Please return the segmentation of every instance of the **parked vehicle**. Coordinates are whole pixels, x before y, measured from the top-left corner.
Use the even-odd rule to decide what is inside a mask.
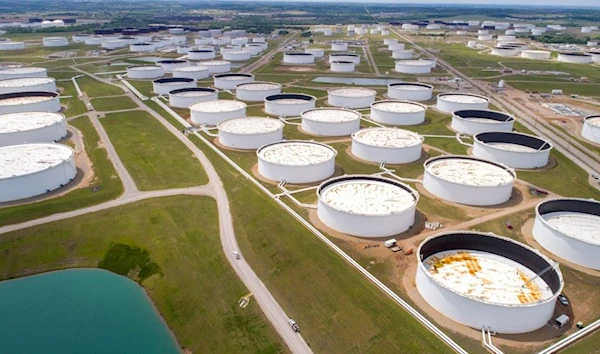
[[[240,259],[240,256],[238,252],[236,251],[233,252],[235,259]]]
[[[570,305],[569,304],[568,299],[563,295],[561,293],[558,297],[559,302],[563,305],[566,306]]]
[[[300,329],[296,322],[292,319],[289,319],[288,322],[292,328],[295,332],[300,332]]]

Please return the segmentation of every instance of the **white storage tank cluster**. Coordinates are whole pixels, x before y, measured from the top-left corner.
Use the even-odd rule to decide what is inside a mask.
[[[208,78],[209,76],[209,71],[207,67],[201,66],[187,66],[185,67],[177,68],[173,69],[173,74],[172,72],[174,78],[190,78],[198,80]]]
[[[376,122],[388,125],[408,126],[421,124],[425,122],[426,106],[419,103],[400,100],[386,100],[382,101],[378,101],[371,104],[370,119]]]
[[[214,78],[214,86],[219,89],[235,89],[239,85],[254,82],[255,76],[251,74],[235,73],[228,73],[226,74],[222,74],[214,75],[213,80]]]
[[[203,48],[199,49],[193,50],[188,51],[187,56],[188,60],[207,60],[214,59],[216,56],[214,49],[210,48]]]
[[[320,58],[324,56],[324,49],[320,48],[306,48],[305,51],[305,53],[309,53],[313,55],[316,58]]]
[[[507,238],[488,233],[469,231],[455,231],[437,234],[424,240],[417,249],[418,267],[416,277],[416,287],[423,299],[437,311],[454,321],[478,330],[485,328],[497,333],[514,334],[531,332],[545,326],[552,319],[557,299],[563,288],[564,284],[559,266],[538,251],[526,245]]]
[[[213,88],[195,87],[190,88],[186,88],[173,90],[169,92],[169,104],[174,107],[181,108],[188,108],[192,105],[197,103],[209,101],[213,101],[218,99],[218,90]]]
[[[57,141],[65,137],[67,133],[65,116],[59,113],[43,112],[20,112],[16,113],[4,114],[0,115],[0,146],[4,146],[31,143],[48,143]]]
[[[7,202],[37,196],[59,188],[70,182],[77,174],[74,158],[74,150],[67,145],[53,144],[25,144],[6,146],[0,148],[0,186],[0,202]]]
[[[39,91],[56,92],[57,90],[55,80],[56,79],[47,77],[39,78],[34,77],[32,78],[19,78],[3,80],[0,80],[0,94],[14,93],[21,92]]]
[[[509,200],[511,196],[513,184],[516,178],[515,172],[506,166],[495,162],[468,156],[461,156],[445,155],[428,159],[424,164],[425,172],[422,186],[429,192],[442,199],[456,203],[477,206],[489,206],[501,204]]]
[[[370,106],[375,100],[377,93],[375,90],[363,88],[336,88],[328,90],[328,98],[327,102],[330,106],[355,109],[356,108],[365,108]]]
[[[412,74],[427,74],[431,73],[432,68],[431,63],[425,61],[417,60],[399,60],[395,62],[395,71],[399,73]]]
[[[274,95],[280,94],[282,89],[282,85],[277,83],[269,82],[260,82],[254,81],[254,82],[239,84],[236,87],[236,98],[239,100],[253,102],[258,102],[263,101],[266,97]]]
[[[351,150],[353,155],[358,158],[367,161],[376,163],[397,164],[404,164],[413,162],[419,160],[422,154],[422,146],[424,138],[418,134],[410,131],[396,128],[380,127],[372,127],[359,130],[352,134],[352,145]]]
[[[330,63],[330,70],[333,72],[354,72],[356,64],[354,62],[350,61],[337,60]]]
[[[284,54],[283,59],[283,63],[288,64],[313,64],[315,60],[315,56],[311,53],[303,52],[288,52]]]
[[[7,41],[3,41],[5,42],[0,42],[0,51],[17,50],[25,49],[25,45],[24,42],[16,41],[18,42]]]
[[[521,57],[523,58],[541,60],[545,60],[550,59],[551,55],[551,51],[537,50],[523,50],[521,53]]]
[[[495,131],[496,132],[511,132],[515,121],[515,118],[510,114],[502,112],[490,110],[460,110],[452,112],[453,115],[451,123],[451,128],[456,131],[462,133],[472,135],[483,132]]]
[[[561,62],[580,64],[588,64],[592,63],[592,55],[585,53],[564,52],[558,54],[558,61]]]
[[[395,59],[411,59],[413,56],[413,50],[395,50],[393,51],[392,52],[392,58]]]
[[[388,50],[392,51],[401,51],[405,50],[405,44],[403,43],[393,43],[388,45]]]
[[[433,86],[428,84],[418,83],[402,82],[404,83],[394,83],[388,84],[387,96],[392,99],[414,101],[427,101],[432,99],[433,95]]]
[[[157,64],[161,67],[162,67],[164,72],[167,73],[172,73],[174,69],[175,69],[184,67],[192,65],[188,61],[184,60],[160,60],[155,63]]]
[[[335,158],[337,154],[336,150],[330,146],[320,143],[309,141],[289,140],[264,145],[257,150],[258,162],[258,170],[259,174],[271,180],[279,182],[282,181],[293,184],[302,184],[313,183],[324,180],[332,176],[335,171]]]
[[[145,66],[131,66],[127,67],[127,74],[128,78],[133,79],[156,79],[164,76],[164,71],[162,67],[153,65],[147,65]]]
[[[246,61],[250,59],[250,53],[249,51],[241,50],[231,50],[233,51],[229,51],[222,53],[222,55],[223,59],[227,61]]]
[[[187,78],[165,78],[157,79],[152,81],[153,85],[153,92],[159,95],[168,95],[171,91],[176,90],[188,88],[192,88],[196,87],[197,83],[195,79]]]
[[[487,97],[479,95],[466,93],[442,93],[437,96],[436,108],[441,112],[450,113],[461,110],[487,110],[489,105],[489,100]]]
[[[348,50],[348,46],[347,43],[343,42],[332,42],[331,46],[331,50],[334,51],[346,51]]]
[[[518,52],[517,48],[511,47],[500,46],[496,47],[491,48],[491,55],[506,57],[515,56],[519,53]]]
[[[224,121],[229,119],[238,118],[246,116],[246,109],[247,105],[243,102],[234,100],[230,100],[218,99],[220,100],[207,101],[194,104],[189,107],[190,111],[191,121],[195,124],[202,125],[215,126]]]
[[[231,71],[231,62],[229,61],[222,61],[217,60],[213,61],[207,61],[199,62],[198,65],[201,66],[207,67],[209,71],[209,74],[215,74],[226,73]]]
[[[230,148],[239,149],[257,149],[262,146],[268,144],[281,141],[283,138],[283,133],[284,123],[277,119],[261,117],[243,117],[224,121],[218,124],[218,137],[220,144]]]
[[[546,250],[568,261],[590,269],[600,270],[600,226],[600,203],[592,199],[560,198],[541,202],[536,208],[536,216],[532,232],[535,240]]]
[[[302,122],[302,130],[310,134],[322,136],[347,136],[360,129],[360,120],[362,116],[359,112],[351,110],[339,108],[318,108],[301,112]]]
[[[21,92],[5,94],[0,94],[0,114],[10,113],[29,112],[41,111],[42,112],[59,112],[61,109],[58,93],[55,92],[35,91],[33,92]]]
[[[155,50],[155,48],[153,44],[151,43],[136,43],[134,44],[130,44],[130,51],[133,52],[151,52]]]
[[[336,61],[350,61],[354,63],[355,64],[359,64],[360,62],[361,57],[359,54],[351,53],[333,53],[329,55],[329,62],[332,63]]]
[[[310,95],[298,93],[282,93],[265,97],[264,102],[265,100],[264,108],[266,113],[270,115],[293,117],[300,116],[302,112],[315,108],[316,102],[316,98]]]
[[[415,220],[416,205],[420,195],[408,185],[391,179],[376,176],[362,175],[347,175],[330,179],[322,183],[317,190],[318,201],[317,214],[320,220],[327,226],[339,232],[355,236],[371,238],[392,236],[406,231],[411,228]]]
[[[600,115],[592,115],[584,118],[582,130],[581,135],[586,139],[595,143],[600,144]]]
[[[4,80],[20,78],[47,77],[48,77],[47,73],[47,69],[38,67],[20,67],[18,68],[12,68],[0,70],[0,80]]]
[[[43,45],[46,47],[68,46],[68,39],[65,37],[44,37],[43,40]]]
[[[544,139],[535,136],[509,131],[493,131],[479,133],[473,136],[474,143],[472,153],[476,157],[500,163],[512,168],[527,169],[532,169],[542,167],[547,165],[552,145]]]

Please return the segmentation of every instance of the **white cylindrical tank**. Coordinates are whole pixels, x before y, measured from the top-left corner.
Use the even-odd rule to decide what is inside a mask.
[[[65,145],[51,143],[53,144],[24,144],[1,147],[0,152],[0,190],[0,202],[8,202],[37,196],[59,188],[65,185],[75,178],[77,171],[74,159],[74,152],[72,148]]]
[[[262,51],[262,47],[258,44],[254,44],[250,43],[244,46],[244,49],[249,52],[251,56],[255,56],[259,55]]]
[[[0,70],[0,80],[4,80],[22,78],[29,78],[40,77],[38,78],[48,77],[47,73],[47,69],[43,68],[35,67],[21,67],[17,68],[12,68]]]
[[[431,63],[425,61],[415,60],[399,60],[395,62],[395,71],[399,73],[412,74],[427,74],[431,73],[432,68]]]
[[[246,114],[246,109],[247,105],[243,102],[234,100],[226,100],[220,99],[218,100],[202,102],[192,105],[189,107],[191,114],[191,120],[194,124],[203,125],[215,126],[224,121],[230,119],[244,117]]]
[[[205,60],[214,59],[216,56],[214,49],[210,48],[201,48],[203,49],[192,50],[188,51],[187,56],[188,60]]]
[[[415,221],[416,205],[420,195],[408,185],[391,179],[376,176],[360,175],[346,175],[327,180],[321,184],[317,190],[318,201],[317,214],[320,220],[327,226],[339,232],[361,237],[386,237],[402,233],[411,228]]]
[[[283,138],[283,133],[284,123],[277,119],[261,117],[243,117],[224,121],[218,124],[218,137],[220,144],[230,148],[239,149],[257,149],[262,146],[268,144],[281,141]]]
[[[317,108],[302,112],[302,130],[310,134],[322,136],[347,136],[360,129],[360,120],[362,115],[356,111],[338,108]]]
[[[59,112],[61,108],[59,99],[59,95],[55,92],[49,92],[39,91],[37,92],[23,92],[4,94],[0,95],[0,114],[26,112],[33,112],[37,111],[44,112]]]
[[[171,91],[176,90],[188,88],[192,88],[196,87],[197,83],[195,79],[187,78],[175,78],[165,78],[157,79],[152,81],[153,85],[153,92],[159,95],[168,95]]]
[[[101,45],[102,43],[105,39],[104,37],[97,37],[93,36],[85,39],[85,44],[88,45]]]
[[[315,56],[311,53],[301,52],[288,52],[284,54],[283,59],[283,63],[290,64],[313,64],[315,60]]]
[[[174,107],[181,108],[188,108],[192,105],[197,103],[209,101],[213,101],[218,99],[218,90],[213,88],[195,87],[190,88],[186,88],[173,90],[169,92],[169,104]]]
[[[515,33],[516,35],[516,31],[513,29],[508,29],[505,31],[505,35],[509,35],[515,37],[516,39]]]
[[[334,51],[346,51],[348,50],[348,46],[347,43],[341,42],[332,42],[331,45],[331,50]]]
[[[184,28],[170,28],[169,30],[168,28],[168,33],[174,35],[180,35],[185,33]]]
[[[564,53],[564,52],[558,54],[558,61],[561,62],[571,63],[582,64],[587,64],[592,63],[592,55],[584,53]]]
[[[235,89],[238,85],[248,83],[254,82],[255,76],[251,74],[233,73],[226,74],[222,74],[214,75],[214,87],[221,89]]]
[[[0,146],[4,146],[31,143],[48,143],[57,141],[65,137],[67,133],[65,116],[59,113],[41,112],[24,112],[20,113],[0,114]]]
[[[209,72],[209,74],[215,74],[226,73],[231,71],[231,62],[227,61],[204,61],[198,63],[199,66],[203,66],[208,68]]]
[[[324,49],[320,48],[306,48],[305,51],[305,53],[309,53],[313,55],[316,58],[320,58],[324,56]]]
[[[543,60],[550,59],[551,55],[551,51],[537,50],[525,50],[521,52],[521,57],[523,58],[532,59]]]
[[[394,50],[392,53],[392,58],[395,59],[411,59],[413,55],[413,50]]]
[[[592,32],[592,28],[587,26],[585,26],[581,28],[581,33],[590,33]]]
[[[478,35],[478,41],[492,41],[493,37],[492,35],[487,34],[485,35]]]
[[[467,43],[467,47],[471,48],[475,48],[477,45],[477,41],[468,41]]]
[[[354,63],[355,64],[359,64],[360,62],[361,57],[359,54],[351,53],[333,53],[329,55],[329,62],[332,63],[336,61],[350,61]]]
[[[474,141],[472,153],[476,157],[500,163],[512,168],[527,169],[532,169],[542,167],[547,165],[552,145],[544,139],[535,136],[509,131],[494,131],[492,132],[485,132],[474,135],[473,140]]]
[[[43,43],[44,47],[48,47],[67,46],[68,44],[68,39],[65,37],[44,37],[43,39]]]
[[[430,64],[432,68],[433,69],[437,67],[437,59],[433,57],[425,57],[418,59],[421,61],[430,63]]]
[[[174,69],[189,66],[191,65],[190,62],[183,60],[160,60],[155,63],[162,67],[165,73],[172,73]]]
[[[383,44],[387,46],[394,44],[396,44],[398,43],[398,39],[390,38],[386,38],[385,40],[384,38]]]
[[[532,232],[535,239],[543,248],[561,258],[584,267],[600,271],[600,237],[598,233],[600,226],[600,203],[592,199],[559,198],[541,202],[536,208],[536,216]]]
[[[250,53],[249,51],[241,50],[231,50],[233,51],[228,51],[223,53],[222,56],[224,60],[231,61],[246,61],[250,59]]]
[[[405,50],[405,44],[403,43],[393,43],[388,45],[388,50],[393,51],[401,51]]]
[[[390,31],[388,30],[383,30],[382,32],[381,30],[381,35],[384,36],[388,36],[390,35]]]
[[[0,42],[0,51],[14,50],[18,50],[25,49],[25,45],[24,42],[16,42],[6,41],[4,42]]]
[[[515,118],[510,114],[502,112],[490,110],[478,110],[471,109],[467,110],[462,110],[454,111],[451,123],[451,128],[456,131],[465,134],[474,135],[478,133],[494,131],[495,132],[511,132],[515,121]]]
[[[584,118],[582,130],[581,135],[586,139],[597,144],[600,144],[600,115],[592,115]]]
[[[493,47],[491,50],[491,55],[506,57],[512,56],[516,56],[517,54],[517,49],[512,47]]]
[[[332,176],[335,171],[335,159],[337,152],[335,149],[327,145],[311,141],[307,141],[289,140],[268,144],[261,147],[257,150],[258,162],[258,173],[268,179],[279,182],[282,181],[293,184],[302,184],[313,183],[324,180]]]
[[[179,45],[176,50],[177,54],[185,54],[189,53],[190,50],[193,50],[193,47],[188,45]]]
[[[488,110],[489,99],[484,96],[474,94],[462,93],[444,93],[438,95],[436,107],[439,111],[447,113],[453,113],[454,111],[465,110]]]
[[[0,80],[0,94],[37,91],[56,92],[57,90],[55,80],[54,78],[45,77],[41,78],[37,77],[31,78],[19,78],[3,80]]]
[[[478,31],[478,35],[485,35],[489,34],[489,30],[485,29],[479,29]]]
[[[478,330],[485,328],[498,333],[513,334],[531,332],[545,326],[553,317],[557,297],[561,293],[564,284],[559,266],[537,250],[508,238],[488,233],[469,231],[453,231],[435,235],[422,242],[417,251],[418,266],[416,276],[416,287],[423,299],[434,309],[452,320]]]
[[[370,29],[369,32],[370,34],[374,35],[378,34],[379,31],[376,29]]]
[[[177,68],[173,69],[173,78],[190,78],[198,80],[210,77],[209,76],[209,71],[207,67],[199,66],[185,66],[187,67]]]
[[[497,41],[502,42],[507,42],[516,41],[516,36],[514,35],[499,35],[498,34]]]
[[[240,84],[236,87],[236,99],[244,101],[257,102],[263,101],[268,96],[280,94],[282,89],[282,85],[277,83],[267,82],[259,82],[256,81],[248,83]]]
[[[85,43],[86,39],[90,38],[93,36],[90,34],[76,34],[72,36],[72,41],[78,43]]]
[[[404,83],[394,83],[388,84],[387,96],[392,99],[414,101],[427,101],[432,99],[433,95],[433,86],[428,84],[416,83],[402,82]]]
[[[164,76],[164,72],[163,67],[150,65],[144,66],[131,66],[127,67],[127,74],[128,78],[133,79],[156,79]]]
[[[375,163],[398,164],[404,164],[413,162],[419,160],[422,154],[422,145],[424,138],[418,134],[410,131],[401,129],[384,127],[374,127],[362,129],[352,134],[352,145],[351,150],[353,155],[358,158],[367,161]]]
[[[545,28],[532,28],[531,31],[531,35],[534,36],[539,36],[543,35],[546,31]]]
[[[139,43],[135,44],[130,44],[130,51],[133,52],[151,52],[155,50],[154,45],[150,43]]]
[[[424,164],[425,171],[423,181],[423,187],[428,191],[439,198],[456,203],[477,206],[488,206],[501,204],[508,201],[511,197],[513,184],[516,178],[515,171],[501,164],[494,162],[473,157],[465,156],[442,155],[428,159]]]
[[[386,100],[382,101],[378,101],[371,104],[370,119],[376,122],[388,125],[408,126],[421,124],[425,122],[426,106],[419,103],[399,100]]]
[[[116,49],[125,47],[129,44],[124,40],[118,39],[112,39],[110,40],[106,40],[101,42],[102,47],[106,49]]]
[[[328,90],[328,98],[327,102],[330,106],[355,109],[356,108],[365,108],[370,106],[375,100],[377,93],[375,90],[363,88],[336,88]]]
[[[283,93],[265,97],[265,101],[264,108],[266,113],[270,115],[292,117],[300,116],[303,111],[315,108],[316,100],[314,96],[298,93]]]
[[[330,63],[330,70],[333,72],[354,72],[356,64],[354,62],[350,61],[344,61],[338,60],[340,61],[335,61]]]
[[[592,56],[592,62],[595,63],[600,63],[600,51],[588,51],[586,53]]]
[[[469,33],[465,30],[458,30],[457,32],[456,30],[456,35],[461,36],[465,36]]]

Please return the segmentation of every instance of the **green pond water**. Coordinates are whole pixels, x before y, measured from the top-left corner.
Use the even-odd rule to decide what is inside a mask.
[[[180,353],[177,344],[164,323],[141,288],[134,282],[129,279],[106,271],[94,269],[75,269],[48,273],[24,278],[0,282],[0,353],[17,353],[21,354],[36,353],[54,354],[121,353],[165,354]]]

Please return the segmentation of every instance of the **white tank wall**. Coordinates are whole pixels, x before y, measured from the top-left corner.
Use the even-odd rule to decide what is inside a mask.
[[[335,156],[328,160],[321,163],[303,166],[297,166],[281,165],[265,160],[259,155],[258,160],[258,170],[259,174],[271,180],[278,181],[284,180],[288,183],[295,184],[303,184],[312,183],[324,180],[332,176],[335,171]]]
[[[474,156],[480,158],[500,163],[512,168],[527,169],[531,169],[545,166],[548,162],[549,159],[550,149],[548,149],[532,152],[523,152],[503,150],[486,144],[476,139],[474,141],[472,152]]]
[[[334,62],[330,63],[330,70],[333,72],[354,72],[355,70],[355,64],[352,62]]]
[[[187,55],[188,59],[193,60],[206,60],[213,59],[217,56],[216,55],[215,51],[207,51],[199,52],[191,51],[187,53]]]
[[[435,107],[440,111],[447,113],[452,113],[459,110],[488,110],[489,100],[484,102],[468,103],[454,102],[443,99],[443,96],[438,96],[437,102]]]
[[[265,112],[271,115],[280,116],[293,117],[300,116],[301,113],[307,110],[315,108],[315,100],[307,101],[297,104],[282,104],[275,101],[271,101],[265,100]]]
[[[394,44],[397,44],[398,43],[398,39],[386,38],[388,39],[384,39],[383,44],[387,46]]]
[[[395,59],[411,59],[413,55],[413,51],[411,50],[394,50],[392,53],[392,58]]]
[[[419,263],[416,276],[416,286],[420,294],[427,303],[437,311],[457,322],[475,329],[479,330],[483,327],[490,327],[494,332],[512,334],[530,332],[542,327],[552,318],[556,301],[546,301],[545,303],[526,306],[504,306],[480,302],[460,295],[442,286],[430,277],[423,265]]]
[[[349,61],[354,63],[355,64],[359,64],[360,62],[360,55],[341,55],[337,54],[339,55],[330,55],[329,58],[329,63],[331,63],[337,61]]]
[[[287,64],[313,64],[315,60],[315,56],[311,54],[312,55],[291,55],[286,53],[283,57],[283,62]],[[309,54],[311,53],[306,53]]]
[[[521,52],[521,56],[522,58],[533,59],[541,60],[546,59],[550,59],[551,55],[551,52],[547,51],[531,51],[525,50]]]
[[[263,145],[284,140],[283,139],[283,128],[271,132],[259,134],[235,134],[218,129],[218,137],[220,144],[230,148],[239,149],[257,149]]]
[[[4,146],[24,144],[29,143],[49,143],[57,141],[63,138],[67,135],[67,131],[66,122],[63,116],[63,120],[56,122],[51,125],[35,129],[2,133],[0,133],[0,147]]]
[[[164,76],[164,70],[159,66],[158,66],[151,70],[136,70],[133,68],[128,68],[127,70],[127,74],[128,78],[135,79],[156,79],[161,77]]]
[[[0,202],[8,202],[40,195],[59,188],[63,185],[65,185],[75,177],[77,173],[73,154],[69,159],[56,166],[36,173],[4,179],[0,179]]]
[[[532,232],[534,238],[543,248],[561,258],[584,267],[596,270],[600,270],[600,246],[584,242],[568,236],[550,226],[537,212]]]
[[[176,52],[177,50],[177,54],[187,54],[193,48],[190,46],[178,46]]]
[[[101,45],[102,41],[105,40],[103,37],[92,37],[85,39],[85,44],[88,45]]]
[[[501,204],[509,200],[512,192],[513,182],[502,185],[494,186],[472,186],[455,183],[444,180],[430,173],[426,167],[422,185],[426,190],[438,197],[445,200],[461,204],[477,206],[488,206]]]
[[[12,113],[27,112],[33,112],[37,111],[44,112],[59,112],[61,109],[60,101],[58,96],[54,97],[55,98],[47,97],[50,99],[44,101],[29,103],[22,104],[4,105],[0,105],[0,114]]]
[[[485,123],[473,120],[474,119],[467,119],[460,117],[456,115],[453,115],[451,123],[451,128],[456,131],[462,133],[466,134],[473,135],[480,133],[493,131],[510,132],[513,130],[514,120],[504,122],[500,122],[494,121],[496,123]]]
[[[342,136],[347,136],[360,129],[360,118],[354,120],[342,122],[328,122],[318,121],[302,118],[302,130],[310,134],[322,136],[329,136],[333,137]]]
[[[357,140],[353,136],[352,141],[351,151],[353,155],[360,159],[376,163],[380,163],[384,162],[387,164],[406,164],[419,160],[422,154],[422,142],[416,145],[407,147],[385,147],[369,145]]]
[[[25,46],[24,42],[0,42],[0,50],[4,51],[7,50],[20,50],[25,48]]]
[[[207,95],[195,96],[185,96],[169,94],[169,104],[174,107],[181,108],[188,108],[192,105],[201,102],[216,100],[218,99],[218,92],[214,92]]]
[[[418,112],[393,112],[381,110],[376,108],[372,106],[370,112],[370,119],[376,122],[388,125],[405,126],[417,125],[425,122],[426,110],[424,109]]]
[[[305,49],[306,54],[307,53],[311,53],[316,58],[320,58],[324,56],[324,49],[320,48],[309,48]]]
[[[432,99],[433,95],[433,89],[431,88],[423,90],[413,90],[403,89],[404,86],[401,85],[397,86],[388,86],[387,96],[393,99],[415,101],[427,101]]]
[[[202,63],[202,62],[198,63],[199,66],[205,66],[209,69],[209,74],[215,74],[226,73],[231,71],[231,61],[230,63],[229,61],[214,65],[206,65],[206,63]]]
[[[596,143],[600,144],[600,126],[594,125],[589,123],[588,121],[584,120],[582,130],[582,137],[595,143]]]
[[[241,51],[235,50],[237,51],[229,51],[222,54],[223,59],[229,61],[246,61],[250,59],[250,52],[246,51]]]
[[[193,67],[199,69],[195,70],[181,70],[181,68],[173,70],[173,77],[176,78],[190,78],[198,80],[208,78],[209,76],[209,72],[207,67],[205,70],[200,69],[200,67]]]
[[[241,76],[239,80],[228,80],[226,79],[230,77],[229,76],[223,77],[219,77],[215,76],[214,79],[214,87],[218,88],[219,89],[227,89],[231,90],[236,88],[237,86],[241,84],[250,83],[255,81],[255,77],[253,75],[249,77],[245,77]]]
[[[414,223],[415,217],[416,205],[401,213],[390,215],[364,215],[354,214],[337,210],[328,205],[319,198],[317,209],[317,214],[320,220],[327,226],[337,231],[351,235],[361,237],[373,238],[391,236],[401,233],[409,229]]]
[[[478,35],[478,40],[481,41],[491,41],[493,38],[493,36],[488,34],[483,34],[485,35]]]
[[[122,40],[114,39],[115,40],[110,40],[102,41],[102,42],[101,46],[106,49],[116,49],[125,47],[128,45],[126,41]]]
[[[595,63],[600,63],[600,53],[588,53],[591,54],[592,58],[592,62]]]
[[[411,60],[404,61],[400,60],[395,62],[395,71],[400,73],[415,74],[427,74],[431,72],[432,67],[430,63],[422,62]]]
[[[405,50],[405,44],[403,43],[393,43],[388,45],[388,50],[393,51],[400,51]]]
[[[190,63],[186,61],[181,61],[183,62],[169,63],[165,63],[157,62],[158,65],[162,67],[164,72],[167,73],[172,73],[174,69],[183,67],[190,66]]]
[[[236,88],[236,98],[239,100],[253,102],[257,102],[264,101],[265,97],[281,93],[282,89],[280,85],[279,87],[267,90],[245,90],[242,88]]]
[[[155,50],[154,45],[150,44],[145,45],[135,44],[131,44],[130,47],[130,51],[133,52],[151,52]]]
[[[153,82],[153,92],[160,95],[166,95],[170,92],[174,90],[182,89],[187,88],[192,88],[197,86],[196,80],[193,80],[189,82],[179,82],[175,83],[171,82],[163,83],[157,83]]]
[[[68,39],[65,37],[44,37],[43,39],[43,43],[44,47],[46,47],[67,46],[68,44]]]
[[[491,50],[491,54],[497,56],[507,57],[512,56],[516,56],[518,51],[517,50],[516,48],[492,48]]]
[[[43,91],[48,92],[57,92],[56,83],[53,78],[50,82],[42,83],[12,87],[8,86],[2,86],[3,80],[0,80],[0,94],[6,94],[10,93]]]
[[[592,63],[592,56],[590,55],[586,56],[582,56],[564,55],[560,53],[558,55],[558,61],[561,62],[571,63],[582,64],[587,64]]]
[[[224,121],[230,119],[236,118],[240,118],[246,116],[246,107],[238,109],[234,111],[230,111],[215,113],[208,113],[196,111],[190,109],[191,115],[190,117],[192,122],[196,124],[215,126]]]
[[[335,107],[356,109],[357,108],[365,108],[370,106],[374,102],[376,97],[376,92],[371,95],[362,97],[353,97],[338,95],[339,94],[328,93],[328,105]]]
[[[345,43],[332,43],[331,46],[331,50],[334,51],[345,51],[348,49],[348,45]]]

